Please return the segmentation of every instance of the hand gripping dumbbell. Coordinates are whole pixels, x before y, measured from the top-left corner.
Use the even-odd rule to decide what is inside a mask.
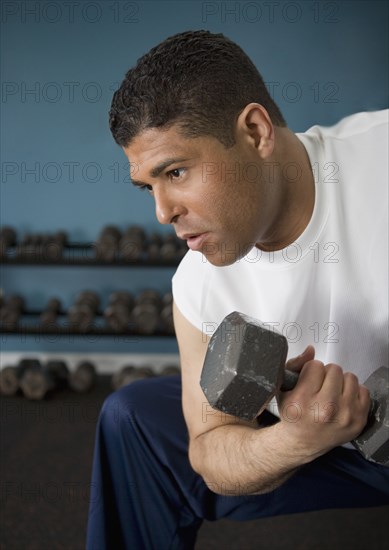
[[[201,376],[200,385],[210,405],[214,408],[228,414],[247,420],[254,420],[263,410],[272,397],[280,391],[292,390],[298,381],[298,374],[284,368],[288,349],[287,338],[275,331],[271,331],[256,319],[238,312],[233,312],[225,317],[210,339]],[[370,390],[371,405],[367,424],[359,436],[352,441],[353,446],[367,459],[385,465],[389,465],[389,368],[380,366],[363,384]]]

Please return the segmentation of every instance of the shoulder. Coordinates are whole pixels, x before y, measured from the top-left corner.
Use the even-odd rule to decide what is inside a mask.
[[[247,309],[253,302],[253,293],[258,281],[258,271],[262,265],[256,257],[247,256],[231,265],[222,267],[213,265],[199,252],[189,251],[182,260],[172,280],[172,290],[175,303],[180,311],[192,325],[204,332],[204,323],[209,323],[207,331],[217,326],[226,315],[236,309]]]
[[[200,328],[202,323],[200,309],[200,304],[206,300],[210,280],[209,265],[204,256],[200,253],[189,250],[181,261],[172,279],[172,290],[174,301],[180,311],[195,327]]]
[[[387,132],[387,128],[389,121],[389,110],[379,110],[381,111],[362,112],[347,116],[341,120],[336,124],[332,126],[314,126],[307,130],[304,135],[314,135],[321,136],[325,139],[326,138],[346,139],[361,136],[377,131]]]

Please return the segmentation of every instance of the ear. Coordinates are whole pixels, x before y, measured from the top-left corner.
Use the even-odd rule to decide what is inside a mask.
[[[269,115],[265,108],[261,105],[256,103],[249,103],[243,110],[238,117],[236,125],[237,136],[250,146],[255,148],[263,159],[268,158],[272,153],[274,148],[275,136],[274,127]]]

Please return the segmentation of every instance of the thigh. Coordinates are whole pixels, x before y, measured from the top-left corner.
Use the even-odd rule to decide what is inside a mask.
[[[339,447],[300,469],[295,475],[275,491],[262,495],[240,495],[238,486],[235,493],[228,496],[219,495],[209,490],[199,475],[191,468],[188,457],[188,434],[182,411],[181,392],[181,380],[179,376],[172,376],[141,381],[120,390],[120,407],[130,404],[137,417],[143,433],[142,437],[147,437],[148,444],[175,481],[181,504],[185,503],[194,515],[202,519],[213,520],[225,517],[233,519],[248,519],[331,508],[376,506],[389,504],[389,468],[372,463],[366,460],[356,451]]]

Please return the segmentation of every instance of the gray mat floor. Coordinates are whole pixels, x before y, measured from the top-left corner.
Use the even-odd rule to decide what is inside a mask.
[[[88,509],[90,474],[92,461],[96,418],[104,398],[111,391],[109,377],[101,376],[93,391],[84,395],[77,395],[66,390],[40,402],[27,401],[21,396],[1,399],[0,450],[0,550],[83,550],[85,546],[85,533]],[[375,509],[333,510],[244,522],[221,521],[214,523],[204,523],[199,532],[196,550],[384,550],[389,549],[389,507]]]

